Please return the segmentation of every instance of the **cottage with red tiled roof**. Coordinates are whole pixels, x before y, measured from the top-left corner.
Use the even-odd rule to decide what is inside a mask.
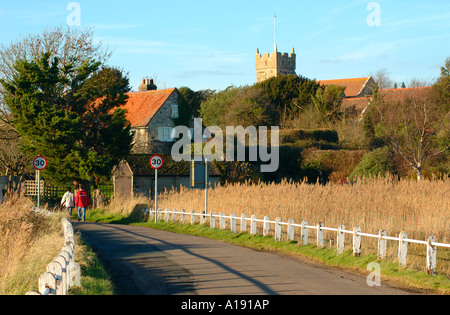
[[[169,153],[173,144],[172,131],[175,126],[174,119],[179,118],[178,100],[179,94],[177,88],[158,90],[151,79],[144,79],[139,87],[139,92],[134,92],[128,93],[129,97],[126,104],[122,108],[127,109],[127,117],[135,134],[133,153],[145,154],[152,153]]]
[[[326,80],[318,81],[318,83],[325,86],[330,85],[335,85],[345,87],[344,93],[346,98],[360,98],[370,96],[376,84],[372,77],[370,75],[369,77],[355,78],[348,79]]]
[[[342,103],[342,107],[345,109],[352,109],[357,113],[363,115],[366,110],[372,101],[372,94],[376,85],[376,83],[370,75],[369,77],[355,78],[349,79],[327,80],[318,81],[320,84],[325,86],[330,85],[335,85],[345,87],[345,91],[344,92],[345,96]],[[429,87],[420,87],[416,88],[382,89],[381,94],[386,102],[404,101],[408,98],[417,97],[426,97],[432,88]]]

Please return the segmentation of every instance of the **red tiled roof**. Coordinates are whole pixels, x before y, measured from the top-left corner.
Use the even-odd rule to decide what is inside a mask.
[[[155,90],[144,92],[132,92],[127,94],[129,97],[126,104],[120,108],[125,109],[127,110],[126,118],[130,121],[132,127],[140,127],[147,126],[151,120],[164,104],[176,89],[175,88],[171,89],[159,90]]]
[[[341,86],[346,88],[344,92],[347,98],[348,97],[357,97],[370,77],[366,77],[362,78],[341,79],[333,80],[327,80],[317,81],[322,85],[334,85]]]
[[[430,87],[419,87],[417,88],[411,88],[389,89],[385,89],[381,91],[381,95],[383,96],[385,101],[394,101],[401,102],[409,98],[415,97],[419,98],[423,98],[427,97],[429,93],[430,93],[432,88]]]
[[[360,112],[366,108],[370,103],[371,102],[371,98],[369,97],[360,97],[358,98],[344,98],[342,104],[342,105],[344,108],[348,108],[354,106],[355,106],[356,111]]]

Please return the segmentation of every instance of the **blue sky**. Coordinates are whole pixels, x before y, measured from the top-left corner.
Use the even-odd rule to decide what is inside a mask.
[[[231,85],[244,85],[256,83],[256,75],[254,63],[256,48],[262,52],[273,52],[273,15],[277,15],[277,33],[278,51],[289,52],[295,47],[297,58],[297,74],[320,80],[369,76],[383,68],[387,69],[394,81],[408,83],[411,79],[432,80],[439,76],[441,67],[450,55],[450,0],[381,0],[377,1],[363,0],[338,1],[334,0],[311,1],[287,0],[234,1],[192,0],[154,1],[77,0],[80,7],[81,27],[93,26],[96,39],[104,42],[113,52],[109,64],[123,68],[128,73],[134,91],[143,77],[155,77],[160,88],[187,86],[195,90],[206,89],[222,90]],[[22,1],[0,0],[0,43],[7,44],[30,33],[38,33],[48,27],[67,25],[68,5],[71,1],[54,0]],[[381,26],[368,26],[367,19],[372,12],[366,9],[371,1],[380,5]]]

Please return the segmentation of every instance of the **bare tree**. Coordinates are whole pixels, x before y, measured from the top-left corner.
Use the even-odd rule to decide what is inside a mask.
[[[435,89],[431,88],[416,88],[401,91],[404,95],[390,95],[385,91],[378,92],[375,98],[374,103],[378,113],[379,121],[379,125],[378,132],[381,133],[386,143],[390,144],[397,153],[415,170],[418,180],[423,180],[423,169],[426,163],[435,157],[450,149],[449,141],[442,141],[442,137],[448,137],[450,126],[450,114],[442,104],[436,100]]]
[[[390,74],[387,68],[382,68],[375,73],[371,75],[376,83],[379,90],[387,89],[391,89],[394,88],[394,83],[392,79],[390,78]]]
[[[0,172],[7,176],[12,175],[23,175],[31,163],[30,158],[22,153],[19,146],[20,138],[19,134],[8,124],[4,123],[0,121]]]
[[[96,43],[94,39],[93,28],[88,28],[84,29],[56,27],[57,28],[44,30],[42,34],[30,35],[7,46],[3,44],[0,47],[0,78],[7,82],[11,80],[16,72],[14,68],[15,63],[19,60],[23,60],[32,61],[37,58],[41,57],[43,53],[50,53],[51,61],[54,57],[58,57],[60,67],[64,67],[71,63],[74,67],[78,67],[88,60],[95,60],[104,64],[111,57],[111,52],[107,49],[105,49],[102,42]],[[11,116],[7,107],[3,101],[4,93],[4,89],[0,84],[0,120],[12,126]]]
[[[58,57],[60,67],[64,67],[70,64],[76,67],[80,66],[85,62],[89,60],[95,60],[104,63],[110,58],[111,52],[103,47],[103,43],[95,41],[92,28],[85,28],[87,29],[55,27],[57,28],[44,30],[41,34],[31,34],[24,38],[16,41],[8,45],[0,44],[0,78],[8,82],[13,78],[16,72],[14,66],[18,60],[23,60],[32,61],[36,59],[40,59],[43,53],[50,53],[51,59]],[[17,132],[14,126],[14,118],[4,101],[5,92],[4,88],[0,83],[0,170],[7,174],[17,175],[22,174],[30,163],[29,158],[20,151],[20,136]]]

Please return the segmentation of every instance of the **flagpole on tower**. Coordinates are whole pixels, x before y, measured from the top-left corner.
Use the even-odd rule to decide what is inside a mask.
[[[277,52],[277,37],[276,22],[277,17],[275,14],[274,19],[274,51]]]

